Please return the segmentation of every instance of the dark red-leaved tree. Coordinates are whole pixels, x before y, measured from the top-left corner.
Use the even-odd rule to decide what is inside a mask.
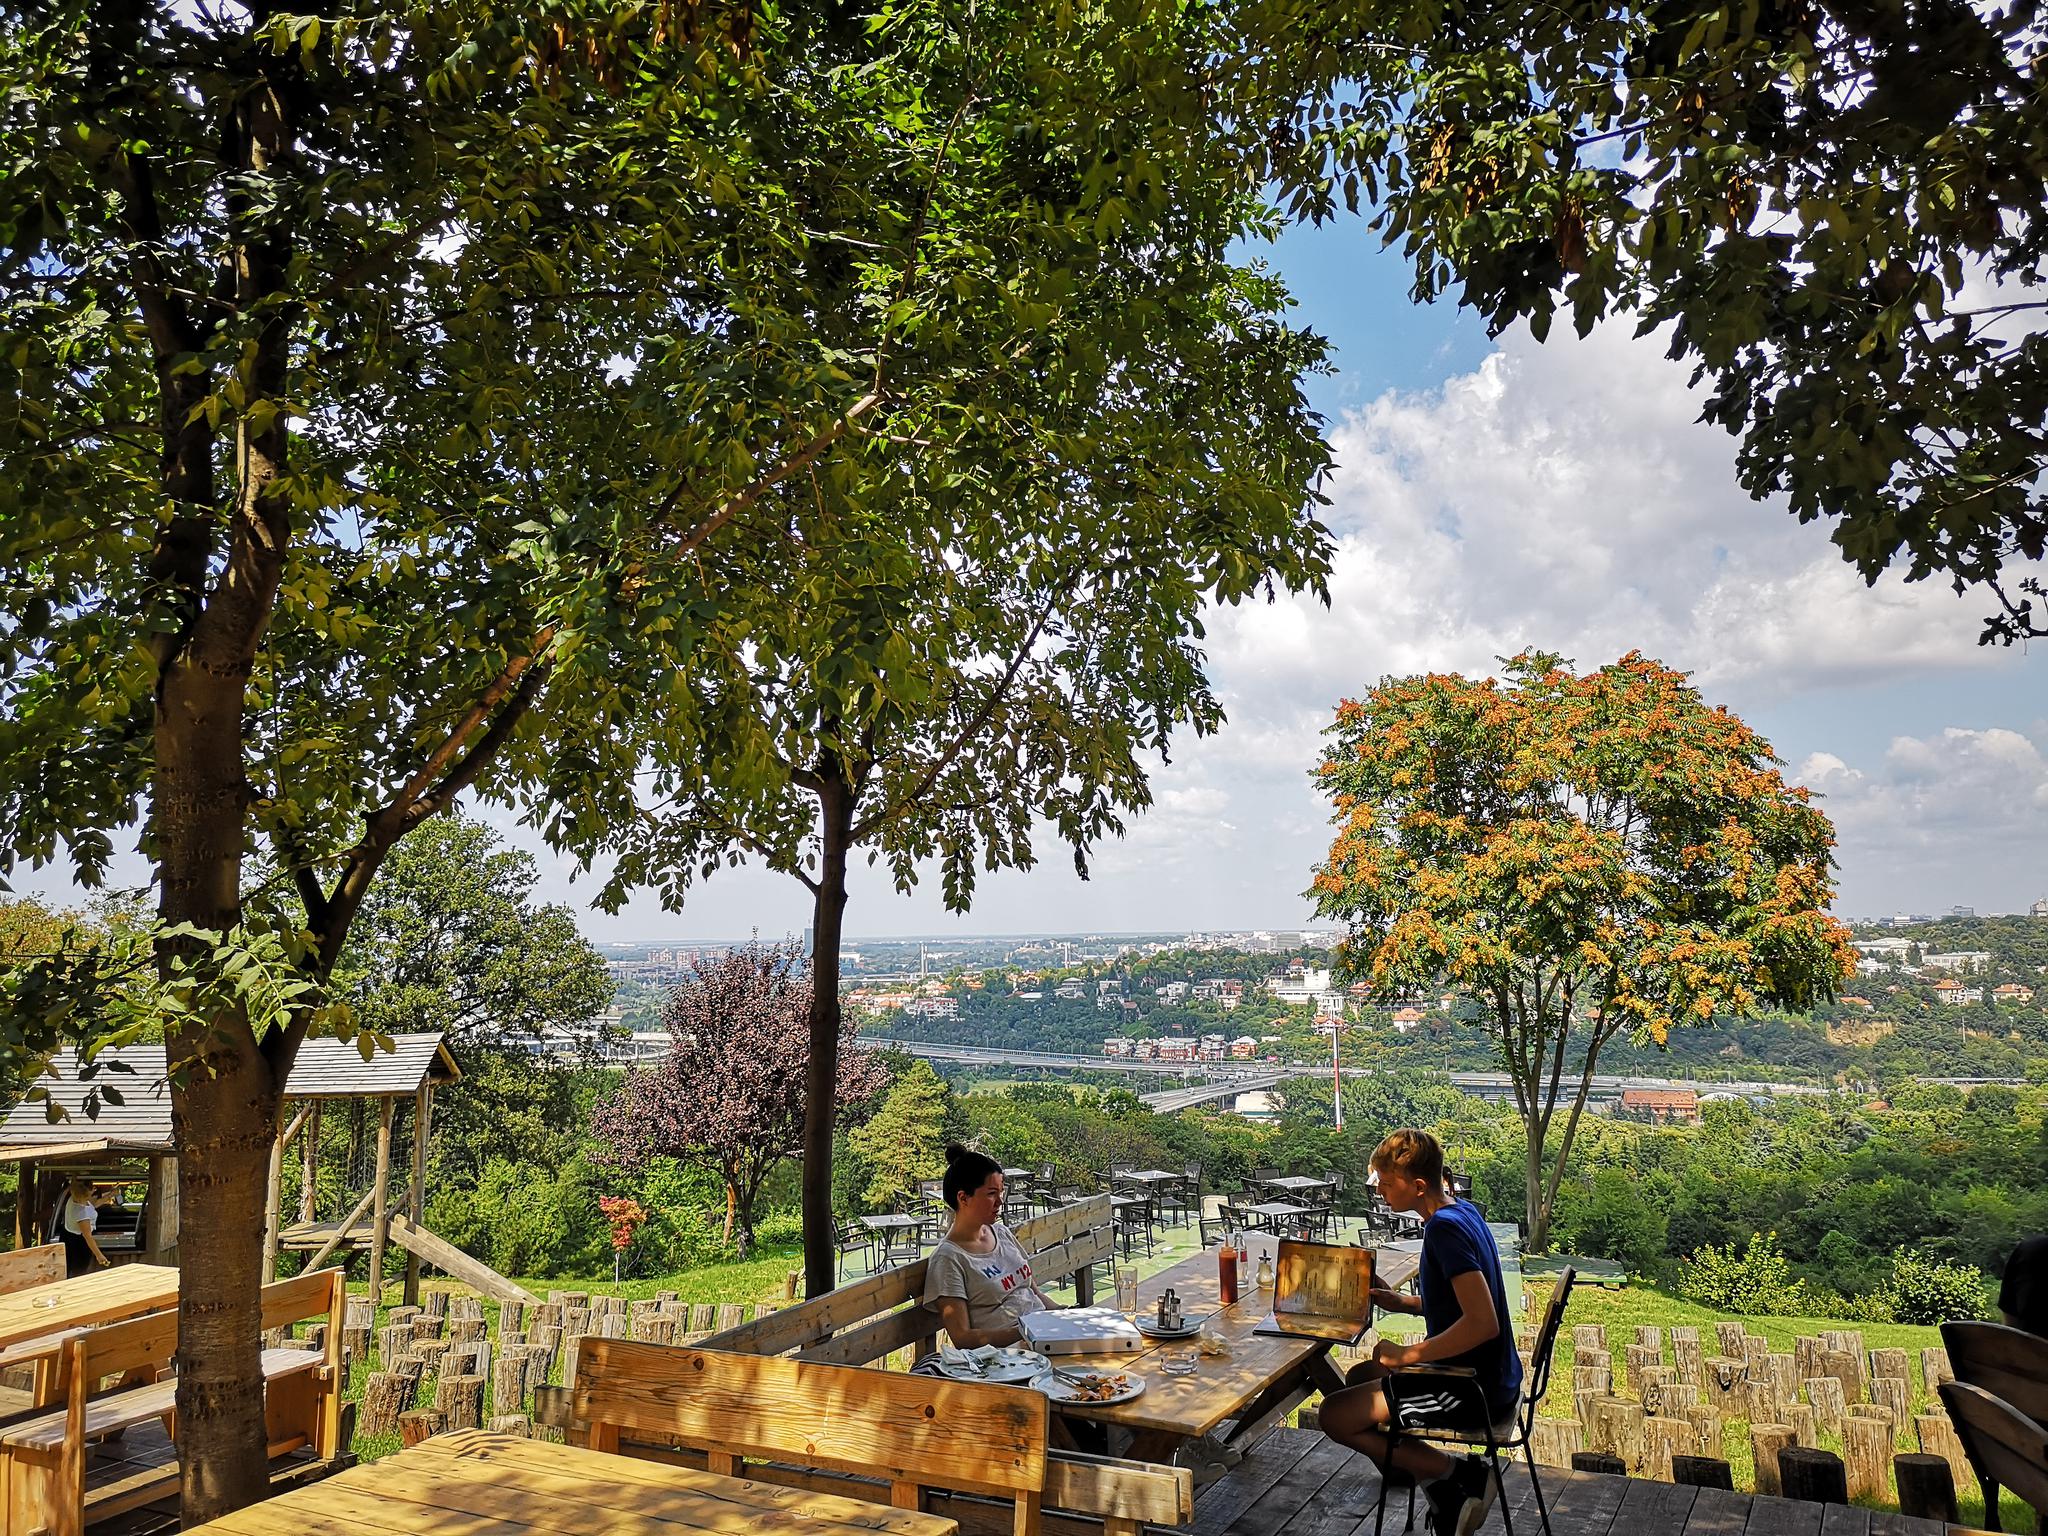
[[[811,982],[807,959],[791,946],[750,946],[694,963],[691,976],[667,995],[662,1015],[672,1041],[667,1055],[651,1065],[629,1070],[621,1088],[595,1105],[592,1130],[622,1168],[639,1169],[653,1156],[667,1156],[716,1169],[726,1184],[728,1238],[752,1246],[755,1202],[768,1171],[800,1146],[804,1121]],[[842,1032],[835,1097],[843,1113],[864,1103],[887,1084],[887,1074],[870,1052],[855,1048],[850,1027]]]

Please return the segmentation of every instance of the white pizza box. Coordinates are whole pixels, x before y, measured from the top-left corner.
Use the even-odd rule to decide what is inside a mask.
[[[1033,1312],[1019,1319],[1027,1345],[1048,1355],[1141,1352],[1149,1345],[1128,1317],[1110,1307],[1091,1307]]]

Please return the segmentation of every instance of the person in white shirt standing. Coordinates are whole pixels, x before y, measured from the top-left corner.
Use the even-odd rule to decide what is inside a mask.
[[[58,1235],[66,1250],[68,1276],[74,1277],[108,1266],[110,1262],[95,1240],[99,1211],[91,1181],[75,1177],[69,1183],[60,1214]]]

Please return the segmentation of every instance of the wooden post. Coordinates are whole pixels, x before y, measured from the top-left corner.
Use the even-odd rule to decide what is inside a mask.
[[[309,1224],[316,1219],[316,1187],[317,1163],[322,1113],[322,1102],[315,1100],[311,1107],[311,1119],[302,1148],[302,1186],[300,1195],[299,1220]]]
[[[379,1116],[373,1189],[373,1223],[370,1252],[369,1295],[374,1305],[381,1305],[384,1253],[389,1236],[388,1188],[390,1171],[394,1100],[386,1097],[379,1100]]]
[[[1916,1416],[1915,1423],[1920,1450],[1924,1454],[1939,1456],[1948,1463],[1954,1485],[1959,1489],[1977,1486],[1974,1472],[1952,1423],[1945,1414],[1933,1413]]]
[[[411,1158],[411,1186],[408,1198],[408,1218],[416,1227],[422,1223],[425,1181],[425,1154],[430,1123],[432,1089],[424,1080],[415,1095]],[[418,1304],[421,1262],[417,1254],[408,1250],[403,1293],[405,1304]]]
[[[1900,1454],[1893,1459],[1901,1515],[1955,1524],[1959,1519],[1954,1481],[1948,1462],[1940,1456],[1928,1454]]]
[[[34,1209],[34,1190],[36,1178],[36,1165],[33,1159],[26,1159],[17,1164],[17,1188],[15,1204],[14,1247],[18,1250],[36,1245],[40,1235],[34,1231],[37,1225]]]
[[[261,1274],[265,1283],[275,1280],[281,1227],[281,1181],[285,1133],[281,1127],[279,1135],[271,1147],[265,1191],[263,1264]]]
[[[1815,1448],[1789,1446],[1780,1450],[1778,1460],[1784,1497],[1810,1502],[1848,1504],[1846,1470],[1840,1457],[1831,1452]]]

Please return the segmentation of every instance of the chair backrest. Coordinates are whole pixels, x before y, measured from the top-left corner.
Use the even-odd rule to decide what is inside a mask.
[[[2048,1339],[1996,1322],[1952,1321],[1940,1324],[1940,1332],[1956,1380],[1981,1388],[2039,1424],[2048,1425]]]
[[[61,1243],[51,1243],[0,1254],[0,1294],[9,1294],[66,1278],[67,1267],[65,1249]]]
[[[578,1340],[572,1410],[591,1449],[617,1452],[622,1429],[707,1453],[712,1471],[735,1476],[744,1460],[778,1461],[885,1479],[897,1507],[915,1507],[919,1487],[932,1487],[1017,1499],[1019,1533],[1035,1530],[1045,1477],[1049,1427],[1048,1402],[1041,1393],[909,1374],[587,1336]]]
[[[1964,1381],[1941,1382],[1938,1392],[1974,1470],[1982,1482],[2010,1488],[2040,1516],[2048,1518],[2048,1428],[1990,1392]]]
[[[1555,1345],[1576,1277],[1575,1269],[1568,1266],[1559,1273],[1531,1348],[1528,1379],[1525,1383],[1525,1417],[1531,1419],[1547,1391]],[[1505,1318],[1501,1326],[1507,1327]]]

